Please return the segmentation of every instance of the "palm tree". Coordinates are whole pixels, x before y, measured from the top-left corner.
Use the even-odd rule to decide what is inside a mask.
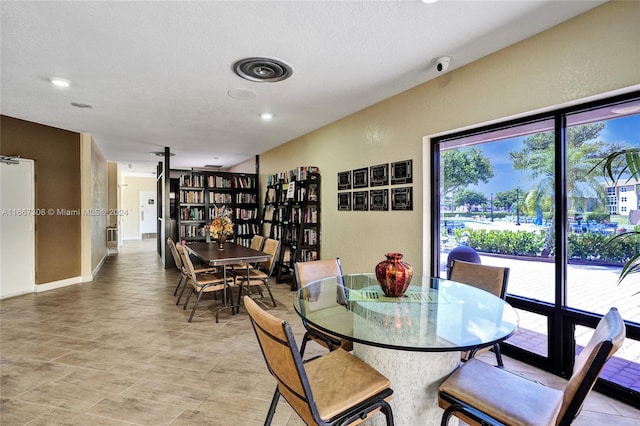
[[[627,148],[611,153],[595,166],[594,169],[601,167],[603,176],[615,184],[620,180],[628,176],[627,181],[634,179],[640,182],[640,148]],[[631,274],[640,273],[640,252],[634,255],[625,263],[619,277],[618,282],[619,283]],[[629,231],[622,234],[615,236],[611,241],[618,239],[633,238],[640,238],[640,231]]]

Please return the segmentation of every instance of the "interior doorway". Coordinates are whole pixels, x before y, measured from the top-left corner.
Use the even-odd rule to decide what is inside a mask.
[[[157,232],[157,216],[156,195],[156,191],[139,191],[140,211],[140,223],[139,227],[140,231],[140,238],[144,239],[147,238],[156,238]]]

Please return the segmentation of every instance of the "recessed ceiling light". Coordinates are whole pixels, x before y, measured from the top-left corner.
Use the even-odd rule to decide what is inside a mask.
[[[50,77],[50,81],[53,85],[64,88],[69,87],[71,84],[72,83],[68,80],[61,78],[56,77],[52,77],[51,79]]]
[[[263,120],[267,121],[272,119],[274,116],[274,114],[273,113],[265,112],[259,115]]]
[[[149,154],[153,156],[164,157],[164,151],[156,151],[152,152],[149,152]],[[176,154],[171,152],[170,155],[171,156],[175,156]]]

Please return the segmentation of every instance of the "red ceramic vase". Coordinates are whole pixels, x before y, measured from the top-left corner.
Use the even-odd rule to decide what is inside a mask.
[[[413,267],[408,263],[401,260],[403,255],[399,253],[388,253],[384,255],[388,259],[377,264],[375,270],[376,277],[385,296],[392,297],[399,297],[403,295],[409,286],[413,275]]]

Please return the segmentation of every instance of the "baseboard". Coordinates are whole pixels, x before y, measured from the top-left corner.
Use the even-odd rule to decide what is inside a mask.
[[[83,282],[83,277],[79,276],[61,280],[47,283],[39,284],[35,284],[35,291],[37,293],[51,290],[68,286],[81,283]]]

